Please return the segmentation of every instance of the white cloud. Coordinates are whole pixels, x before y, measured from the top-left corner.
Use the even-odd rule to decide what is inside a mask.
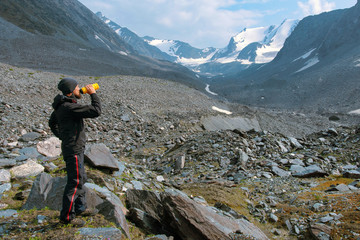
[[[308,0],[308,2],[298,2],[298,5],[302,11],[304,15],[305,16],[319,14],[323,12],[327,12],[335,9],[336,5],[334,2],[329,2],[325,0]]]

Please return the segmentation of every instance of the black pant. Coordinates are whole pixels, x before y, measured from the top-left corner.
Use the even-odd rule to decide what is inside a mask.
[[[65,187],[63,198],[63,202],[62,209],[60,213],[60,219],[64,221],[70,221],[75,218],[75,215],[80,213],[84,211],[86,207],[85,191],[83,186],[85,183],[87,177],[86,176],[84,165],[84,154],[83,152],[79,154],[64,155],[64,159],[66,163],[67,177],[67,183]]]

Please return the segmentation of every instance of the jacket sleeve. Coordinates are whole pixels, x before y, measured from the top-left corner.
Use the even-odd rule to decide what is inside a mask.
[[[101,105],[100,100],[96,93],[90,95],[91,99],[91,104],[89,105],[72,104],[69,110],[71,111],[74,116],[81,118],[93,118],[97,117],[101,115]]]
[[[60,138],[59,129],[57,118],[54,110],[51,115],[48,124],[49,122],[49,126],[51,130],[56,137]]]

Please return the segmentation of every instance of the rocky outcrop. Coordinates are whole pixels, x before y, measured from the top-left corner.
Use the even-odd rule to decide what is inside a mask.
[[[42,209],[48,207],[51,209],[60,211],[62,206],[62,199],[64,190],[66,183],[66,178],[59,178],[61,177],[54,178],[50,175],[46,173],[41,173],[43,174],[38,175],[34,182],[29,196],[26,202],[22,208],[29,210],[34,208],[38,209]]]
[[[136,212],[142,214],[132,214],[128,216],[133,219],[138,223],[152,229],[153,232],[169,232],[177,237],[181,239],[231,239],[231,234],[241,234],[245,236],[249,236],[255,239],[268,239],[268,237],[257,227],[245,219],[237,219],[223,215],[220,211],[216,212],[212,207],[204,206],[187,197],[187,195],[179,191],[170,189],[162,193],[158,194],[145,191],[131,190],[127,190],[127,201],[130,207],[130,212]]]
[[[62,206],[62,199],[65,186],[67,181],[65,177],[60,177],[52,178],[48,173],[39,174],[33,184],[30,194],[22,208],[28,210],[35,208],[36,209],[42,209],[46,207],[51,209],[60,211]],[[98,209],[100,214],[104,215],[108,219],[114,223],[123,230],[127,237],[130,237],[129,229],[124,215],[125,208],[118,197],[108,190],[92,184],[85,188],[88,208],[94,208]]]

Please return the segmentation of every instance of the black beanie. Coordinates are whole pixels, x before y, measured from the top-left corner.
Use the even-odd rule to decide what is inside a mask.
[[[64,78],[59,82],[58,87],[58,89],[65,95],[66,95],[73,92],[78,84],[76,80],[71,78]]]

